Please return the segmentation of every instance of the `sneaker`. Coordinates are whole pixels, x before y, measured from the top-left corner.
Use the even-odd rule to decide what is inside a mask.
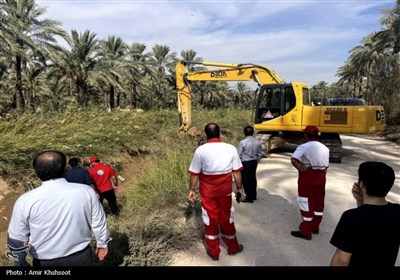
[[[240,202],[247,203],[253,203],[254,201],[246,198]]]
[[[311,237],[304,236],[301,232],[302,231],[291,231],[291,235],[295,237],[300,238],[307,240],[311,240]]]
[[[219,259],[219,257],[213,257],[207,250],[207,255],[214,261],[218,261]]]
[[[228,253],[229,256],[233,256],[242,252],[244,248],[245,247],[241,244],[239,244],[237,251],[236,251],[232,253]]]

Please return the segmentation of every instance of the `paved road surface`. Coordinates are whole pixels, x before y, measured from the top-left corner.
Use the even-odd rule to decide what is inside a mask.
[[[235,210],[235,221],[239,242],[244,245],[244,252],[235,256],[228,256],[225,248],[221,245],[221,252],[219,261],[213,261],[206,255],[204,247],[201,241],[188,252],[181,252],[177,254],[172,265],[177,266],[328,266],[335,249],[329,242],[334,229],[343,211],[356,206],[351,194],[352,183],[357,180],[357,170],[360,163],[367,160],[374,160],[383,161],[392,166],[397,174],[395,184],[388,196],[389,201],[400,203],[400,166],[399,155],[400,147],[392,143],[383,141],[376,137],[359,137],[344,135],[342,136],[344,151],[342,163],[331,163],[327,177],[327,181],[324,217],[320,229],[320,235],[314,235],[311,241],[295,238],[290,235],[290,230],[296,230],[301,220],[296,198],[297,192],[297,172],[290,162],[290,157],[296,146],[287,145],[277,153],[273,153],[270,157],[262,159],[257,171],[258,183],[258,199],[254,204],[234,202]],[[395,264],[400,266],[400,256]]]

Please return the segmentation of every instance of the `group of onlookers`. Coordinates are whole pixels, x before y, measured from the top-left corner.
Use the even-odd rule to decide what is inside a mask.
[[[111,239],[107,224],[106,215],[102,205],[103,199],[107,200],[112,214],[118,215],[119,209],[114,191],[118,186],[118,180],[114,169],[109,165],[104,164],[95,156],[89,158],[90,169],[84,168],[80,159],[75,157],[69,159],[70,167],[67,172],[67,161],[64,153],[50,150],[42,152],[33,159],[33,168],[42,182],[41,186],[20,196],[15,203],[8,230],[8,257],[21,266],[27,266],[26,256],[28,252],[33,256],[33,266],[89,266],[94,262],[91,245],[92,232],[96,240],[95,252],[99,260],[103,260],[108,253],[108,243]],[[208,123],[204,130],[208,142],[196,148],[189,168],[190,178],[188,200],[194,203],[198,187],[202,206],[202,216],[205,227],[206,252],[213,261],[218,261],[220,253],[220,238],[226,244],[228,255],[233,256],[243,251],[244,247],[237,239],[233,216],[234,210],[232,206],[232,181],[236,183],[236,194],[238,202],[254,203],[257,198],[257,185],[256,170],[262,155],[261,142],[254,137],[254,129],[251,125],[244,128],[244,138],[237,147],[222,141],[219,126],[215,123]],[[330,241],[337,248],[332,258],[331,266],[395,266],[400,244],[400,205],[388,202],[385,198],[395,182],[394,169],[382,162],[368,161],[360,164],[358,171],[358,181],[353,185],[352,193],[357,203],[357,208],[351,209],[343,213]],[[319,130],[316,126],[308,125],[304,131],[306,142],[298,146],[291,157],[291,163],[298,171],[298,200],[302,221],[297,230],[291,232],[292,236],[306,240],[311,240],[313,234],[319,234],[324,208],[326,176],[329,165],[329,149],[319,141]]]
[[[220,238],[227,245],[228,255],[234,255],[243,251],[244,246],[238,242],[233,216],[234,211],[231,198],[232,188],[232,177],[235,182],[237,201],[242,202],[253,203],[257,198],[257,184],[256,173],[257,165],[261,157],[261,143],[253,136],[254,130],[252,126],[244,128],[245,139],[240,142],[237,148],[221,140],[219,126],[215,123],[208,123],[204,130],[207,137],[207,143],[198,147],[195,152],[189,168],[190,178],[188,201],[194,202],[196,195],[196,189],[199,182],[199,191],[203,209],[202,214],[205,230],[206,251],[210,258],[215,261],[219,260],[220,248]],[[337,248],[331,260],[331,266],[395,266],[400,244],[400,205],[388,202],[385,198],[394,184],[395,176],[393,168],[382,162],[368,161],[360,164],[358,171],[358,181],[354,183],[352,193],[357,203],[357,207],[344,212],[331,238],[330,243]],[[291,231],[292,236],[310,241],[313,234],[319,234],[324,208],[326,176],[329,165],[329,149],[320,142],[320,133],[318,127],[309,124],[304,130],[305,142],[297,147],[291,157],[291,163],[298,171],[298,197],[299,207],[302,219],[298,230]]]

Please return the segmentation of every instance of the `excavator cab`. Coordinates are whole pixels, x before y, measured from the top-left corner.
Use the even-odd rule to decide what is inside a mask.
[[[274,119],[282,116],[291,111],[296,105],[296,98],[291,84],[284,84],[278,85],[272,84],[270,85],[264,85],[260,88],[258,98],[256,102],[255,123],[260,123]]]

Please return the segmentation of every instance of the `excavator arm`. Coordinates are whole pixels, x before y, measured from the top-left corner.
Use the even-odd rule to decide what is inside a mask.
[[[182,61],[182,60],[176,63],[176,83],[178,91],[178,111],[180,115],[180,133],[184,133],[188,131],[191,126],[192,117],[191,114],[192,109],[191,88],[191,81],[252,81],[256,83],[260,86],[264,84],[285,84],[284,80],[274,71],[268,67],[251,64],[230,64],[210,62],[196,62]],[[187,67],[192,64],[196,64],[204,66],[218,67],[218,69],[212,70],[198,71],[190,72]]]

